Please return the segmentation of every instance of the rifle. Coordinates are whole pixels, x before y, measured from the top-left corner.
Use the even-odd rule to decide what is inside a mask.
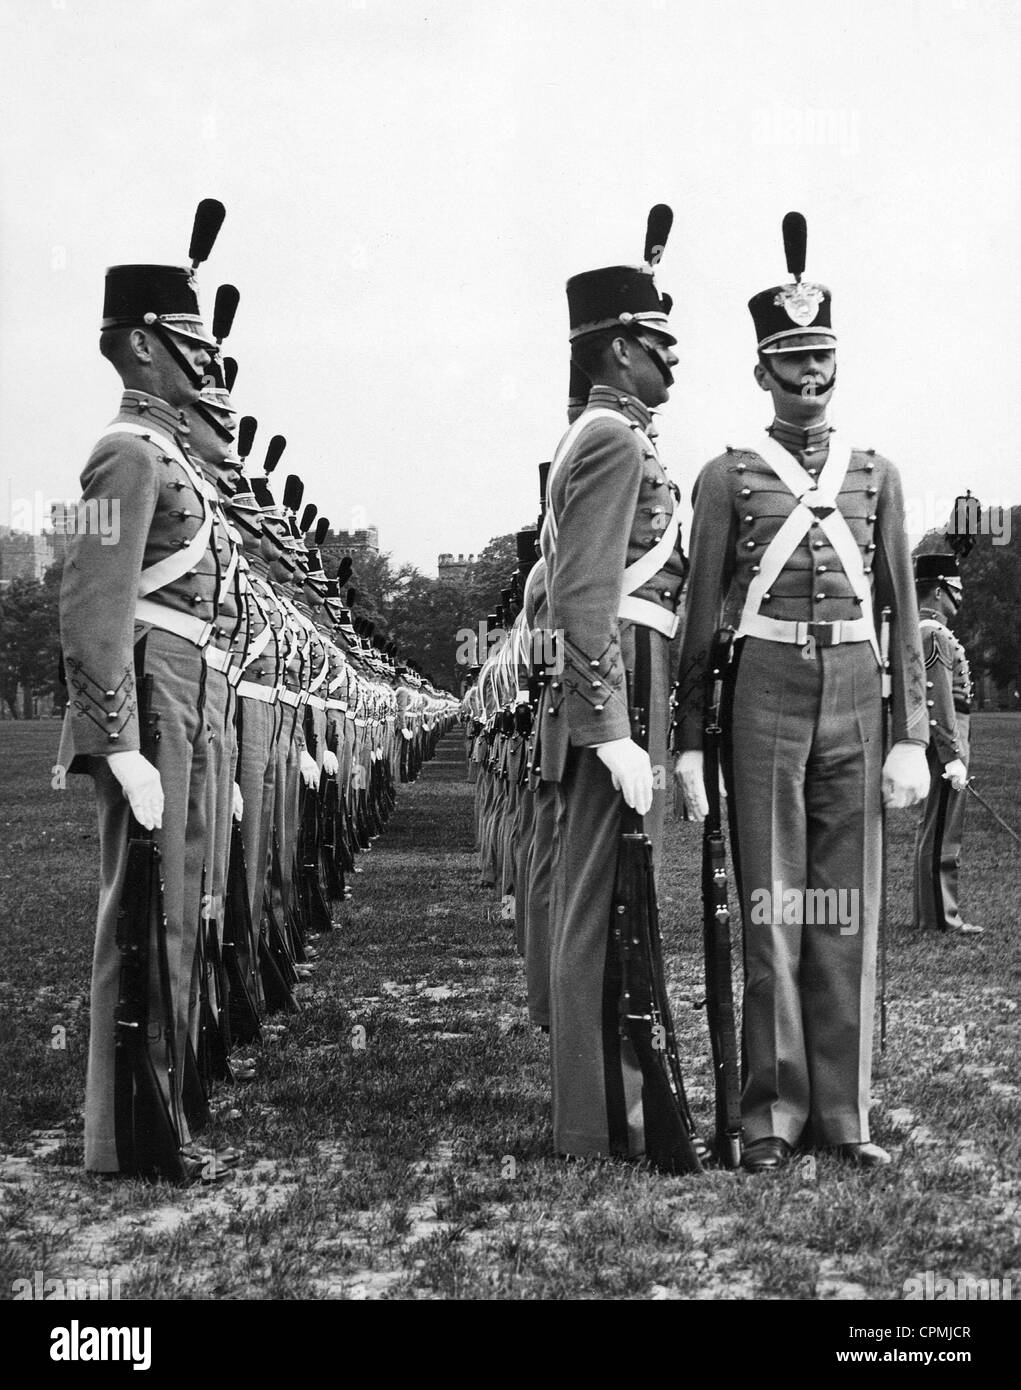
[[[887,1026],[887,939],[888,935],[887,904],[888,857],[887,846],[887,820],[885,802],[880,796],[881,820],[880,876],[881,888],[878,930],[879,938],[880,1014],[880,1052],[885,1051]],[[881,671],[882,728],[881,747],[883,765],[889,750],[892,695],[892,679],[889,649],[890,637],[891,609],[887,606],[881,610],[879,636]]]
[[[114,1130],[119,1171],[124,1175],[181,1182],[185,1179],[175,1038],[176,1021],[171,993],[160,850],[153,835],[132,816],[129,821],[127,861],[115,936],[120,954],[119,995],[114,1017],[115,1051],[114,1076]],[[165,1085],[161,1083],[150,1042],[150,981],[153,975],[154,953],[160,1010],[159,1026],[164,1048]],[[137,686],[140,728],[148,730],[152,677],[143,677]]]
[[[722,829],[719,778],[722,735],[721,709],[724,686],[733,651],[734,629],[722,628],[714,638],[706,681],[704,733],[704,779],[709,810],[703,826],[702,870],[703,928],[706,990],[705,1007],[712,1051],[715,1088],[715,1149],[717,1158],[728,1170],[740,1167],[742,1140],[738,1052],[731,963],[731,937],[725,843]]]
[[[234,1080],[229,1055],[231,1043],[227,1030],[229,1024],[223,963],[221,958],[217,925],[208,912],[209,897],[206,891],[203,871],[202,894],[202,909],[197,940],[197,964],[199,984],[199,1029],[196,1059],[204,1093],[208,1099],[214,1080]]]
[[[227,1013],[231,1038],[243,1043],[261,1039],[260,1013],[265,1009],[265,1000],[260,998],[259,975],[254,963],[257,954],[247,887],[247,876],[241,828],[236,821],[232,821],[230,852],[225,901],[222,953],[227,989]],[[255,991],[248,988],[250,979]]]
[[[651,842],[644,830],[643,817],[625,804],[623,808],[611,923],[617,952],[620,989],[618,1011],[620,1034],[632,1044],[641,1070],[646,1155],[653,1169],[669,1174],[702,1172],[691,1113],[686,1097],[665,978]],[[647,630],[636,627],[636,685],[648,687],[639,674],[648,670]],[[641,708],[630,702],[633,739],[643,748],[648,743]]]

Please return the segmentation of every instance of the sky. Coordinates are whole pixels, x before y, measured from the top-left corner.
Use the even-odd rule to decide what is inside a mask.
[[[779,223],[790,208],[808,217],[808,276],[832,287],[840,375],[831,416],[843,439],[889,456],[901,467],[912,534],[943,523],[953,496],[967,487],[984,501],[1020,501],[1021,392],[1018,161],[1021,121],[1021,0],[786,0],[782,5],[716,0],[145,0],[0,0],[0,523],[39,530],[52,498],[73,499],[92,444],[116,410],[120,384],[97,350],[105,266],[129,261],[184,263],[196,202],[217,196],[228,215],[199,285],[208,320],[219,283],[237,284],[242,299],[227,349],[240,363],[235,402],[260,422],[251,471],[275,432],[289,440],[279,471],[295,471],[334,527],[378,526],[383,550],[434,575],[438,552],[475,553],[492,537],[535,521],[538,469],[564,431],[568,372],[566,277],[582,269],[640,260],[647,209],[666,201],[676,215],[657,281],[673,297],[680,366],[659,423],[661,456],[687,498],[701,464],[726,446],[752,443],[769,419],[768,399],[753,382],[754,341],[747,298],[786,278]]]

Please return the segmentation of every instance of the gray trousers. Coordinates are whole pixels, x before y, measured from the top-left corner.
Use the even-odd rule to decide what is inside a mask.
[[[208,850],[208,772],[211,746],[224,722],[228,686],[222,674],[206,668],[200,651],[182,638],[152,628],[146,639],[142,672],[153,677],[152,711],[160,738],[149,751],[161,775],[165,800],[162,828],[154,835],[161,852],[172,1014],[174,1018],[179,1102],[183,1059],[188,1035],[189,998],[200,913],[202,870]],[[116,942],[116,926],[125,872],[130,809],[118,783],[103,762],[95,776],[101,861],[99,906],[93,958],[89,1049],[85,1105],[85,1167],[92,1172],[118,1172],[114,1119],[115,1013],[119,989],[120,957]],[[150,993],[150,1040],[158,1076],[165,1077],[165,1036],[155,972]],[[190,1138],[185,1125],[184,1142]]]
[[[867,1143],[880,885],[882,721],[878,666],[868,643],[821,648],[808,660],[797,646],[746,638],[740,653],[730,720],[731,807],[744,931],[743,1093],[742,1114],[746,1143],[771,1135],[796,1145],[809,1121],[816,1144]]]
[[[556,784],[541,781],[532,794],[534,803],[532,832],[525,872],[526,893],[523,905],[528,1010],[530,1021],[536,1025],[550,1027],[550,937],[549,922],[552,867],[555,855],[555,838],[558,800]]]
[[[614,949],[610,929],[621,827],[622,796],[613,787],[610,773],[590,748],[572,748],[558,785],[550,902],[550,1022],[554,1147],[558,1154],[597,1156],[618,1152],[639,1158],[645,1151],[641,1072],[631,1044],[619,1035],[617,998],[609,998],[606,983],[608,949]],[[643,819],[658,862],[665,810],[664,782],[669,704],[669,642],[654,632],[651,636],[651,691],[648,713],[650,758],[659,769],[652,811]],[[622,647],[628,657],[628,625],[622,625]]]
[[[931,776],[930,789],[916,833],[914,868],[914,927],[923,929],[956,930],[964,923],[959,908],[959,875],[965,816],[968,797],[967,790],[956,792],[942,776],[943,767],[931,743],[928,750],[928,762]],[[963,760],[967,766],[969,756],[968,737],[970,720],[968,715],[958,713],[957,718],[958,728],[964,743]]]

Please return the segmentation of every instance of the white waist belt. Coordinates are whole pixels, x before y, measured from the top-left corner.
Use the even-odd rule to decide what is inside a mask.
[[[307,697],[307,703],[317,710],[325,711],[327,704],[326,700],[322,697],[310,693]]]
[[[293,708],[297,708],[304,703],[305,696],[304,692],[293,692],[287,689],[281,689],[279,693],[279,698],[280,702]]]
[[[743,634],[766,640],[790,644],[805,645],[810,638],[822,647],[870,641],[873,633],[872,624],[866,618],[829,622],[803,622],[768,618],[760,614],[753,614],[743,618]]]
[[[201,649],[206,647],[209,642],[213,625],[212,621],[206,621],[196,616],[169,607],[152,600],[143,598],[136,601],[135,620],[172,633],[183,638]]]
[[[227,675],[228,682],[233,686],[237,686],[241,678],[241,668],[237,665],[232,663],[232,655],[230,651],[217,648],[211,644],[204,647],[204,658],[207,665],[211,668]]]
[[[334,710],[342,712],[346,712],[348,707],[346,701],[338,699],[327,699],[325,703],[327,710]]]
[[[238,695],[272,705],[278,703],[279,689],[274,685],[264,686],[252,681],[241,679],[236,687]]]
[[[671,639],[676,635],[679,624],[679,615],[664,608],[650,601],[627,595],[622,598],[618,611],[618,617],[655,630]]]

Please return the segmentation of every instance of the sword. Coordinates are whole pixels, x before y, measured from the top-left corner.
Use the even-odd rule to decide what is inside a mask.
[[[1021,845],[1021,836],[1006,823],[1002,818],[976,789],[973,784],[973,779],[969,779],[966,783],[966,789],[984,808],[994,819],[1006,833],[1008,833],[1015,842]]]

